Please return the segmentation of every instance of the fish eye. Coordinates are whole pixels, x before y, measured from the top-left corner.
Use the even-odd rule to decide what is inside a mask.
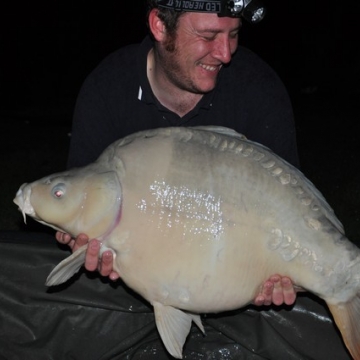
[[[57,198],[58,199],[63,197],[65,193],[65,185],[64,183],[60,183],[56,185],[52,188],[52,193],[53,197]]]

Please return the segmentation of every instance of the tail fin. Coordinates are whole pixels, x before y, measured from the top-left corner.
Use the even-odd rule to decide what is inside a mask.
[[[70,278],[76,273],[77,273],[85,261],[86,250],[89,245],[86,245],[81,247],[70,256],[66,258],[57,265],[48,276],[45,284],[48,286],[58,285],[65,282]]]
[[[360,360],[360,294],[357,294],[352,300],[346,303],[342,303],[335,305],[328,304],[329,308],[340,331],[342,335],[344,342],[350,353],[355,360]]]

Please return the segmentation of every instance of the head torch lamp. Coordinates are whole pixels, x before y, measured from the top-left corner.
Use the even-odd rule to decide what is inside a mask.
[[[168,8],[177,11],[196,12],[217,13],[219,17],[228,17],[243,18],[251,23],[257,23],[263,19],[266,11],[265,8],[260,0],[240,0],[238,1],[222,0],[159,0],[157,1],[158,7]]]

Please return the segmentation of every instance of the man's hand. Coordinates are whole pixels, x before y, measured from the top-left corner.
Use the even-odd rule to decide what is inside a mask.
[[[275,304],[273,305],[283,305],[281,304],[291,305],[295,302],[296,298],[296,292],[290,278],[285,276],[283,277],[277,274],[272,276],[267,280],[263,283],[259,293],[254,300],[254,304],[258,306]]]
[[[102,255],[101,260],[99,260],[99,253],[101,245],[100,241],[93,239],[89,242],[89,245],[86,252],[85,267],[87,270],[92,271],[98,270],[102,276],[109,276],[110,279],[114,281],[118,279],[120,276],[117,272],[113,271],[113,255],[111,251],[105,251]],[[80,234],[74,239],[68,234],[60,232],[56,232],[56,238],[58,242],[69,245],[73,252],[79,248],[87,244],[89,240],[85,234]]]

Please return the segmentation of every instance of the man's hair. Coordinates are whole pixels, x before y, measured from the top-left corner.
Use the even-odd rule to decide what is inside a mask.
[[[149,14],[152,9],[158,9],[158,17],[162,20],[169,35],[175,35],[177,28],[179,18],[186,12],[172,10],[167,8],[159,7],[157,3],[158,3],[157,0],[147,0],[147,23]]]

